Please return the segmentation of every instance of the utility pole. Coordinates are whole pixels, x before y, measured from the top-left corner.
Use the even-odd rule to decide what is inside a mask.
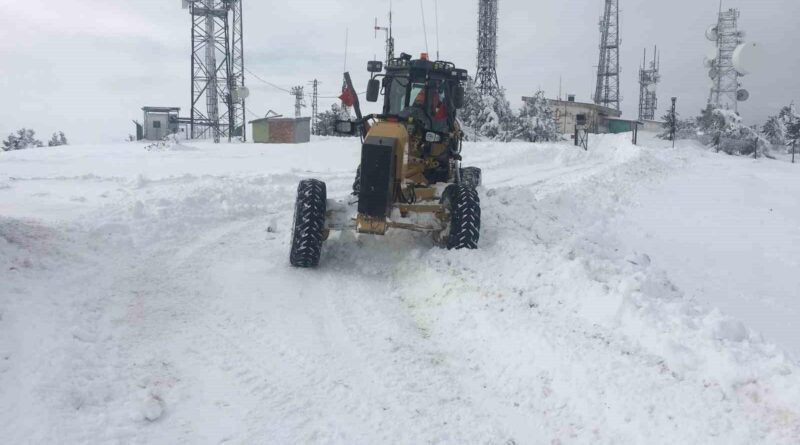
[[[313,90],[312,95],[312,122],[311,120],[312,128],[312,135],[319,135],[318,125],[318,87],[320,82],[316,78],[310,82]]]
[[[295,96],[295,115],[296,119],[301,117],[301,112],[302,108],[306,107],[304,95],[304,86],[297,86],[292,88],[290,95]]]
[[[677,97],[671,97],[672,104],[670,114],[670,138],[672,142],[672,148],[675,148],[675,144],[677,125],[677,118],[676,107]]]

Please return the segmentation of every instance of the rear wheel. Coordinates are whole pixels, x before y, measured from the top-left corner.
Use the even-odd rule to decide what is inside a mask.
[[[298,187],[297,198],[295,206],[292,243],[290,257],[291,266],[302,268],[316,267],[319,263],[324,235],[327,199],[326,186],[324,182],[313,179],[301,181]]]
[[[480,168],[474,167],[466,167],[461,169],[460,173],[461,179],[461,184],[474,189],[482,185],[482,172]]]
[[[447,187],[441,200],[450,213],[449,231],[443,241],[448,249],[477,249],[480,236],[480,222],[481,216],[480,201],[476,190],[463,184],[455,184]]]

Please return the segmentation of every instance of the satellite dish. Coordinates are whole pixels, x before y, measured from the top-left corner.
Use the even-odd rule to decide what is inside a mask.
[[[181,0],[182,2],[182,9],[188,9],[190,5],[190,1],[188,0]]]
[[[709,70],[708,75],[710,79],[715,79],[717,78],[719,74],[719,70],[715,68],[713,68]]]
[[[762,45],[755,43],[747,43],[738,46],[733,53],[732,59],[734,67],[739,74],[746,75],[751,73],[765,66],[765,56]]]
[[[657,89],[657,88],[656,84],[648,84],[646,88],[647,92],[651,93],[655,93]]]
[[[718,54],[718,48],[715,46],[711,46],[707,48],[706,57],[706,58],[710,60],[714,60],[717,58]]]
[[[737,91],[737,101],[741,102],[745,102],[746,101],[750,98],[750,94],[748,90],[744,89],[741,89]]]
[[[717,26],[715,25],[711,25],[707,30],[705,34],[706,38],[710,41],[712,41],[716,42],[718,39]]]

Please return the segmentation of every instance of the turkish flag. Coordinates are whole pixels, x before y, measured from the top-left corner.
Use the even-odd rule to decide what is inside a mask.
[[[342,93],[339,98],[344,105],[348,107],[352,107],[355,103],[355,99],[354,95],[351,90],[346,87],[348,86],[343,86]]]

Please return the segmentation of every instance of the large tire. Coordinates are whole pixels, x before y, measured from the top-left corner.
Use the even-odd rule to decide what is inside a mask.
[[[291,266],[302,268],[309,268],[318,266],[321,254],[325,226],[327,195],[325,183],[314,179],[302,180],[298,187],[297,198],[295,206],[292,243],[290,257]]]
[[[477,249],[480,236],[481,214],[479,197],[476,190],[463,184],[455,184],[447,187],[441,200],[450,213],[449,232],[445,240],[447,249]]]
[[[480,168],[474,167],[466,167],[461,169],[460,174],[461,180],[461,184],[473,189],[480,187],[482,184],[482,172]]]

